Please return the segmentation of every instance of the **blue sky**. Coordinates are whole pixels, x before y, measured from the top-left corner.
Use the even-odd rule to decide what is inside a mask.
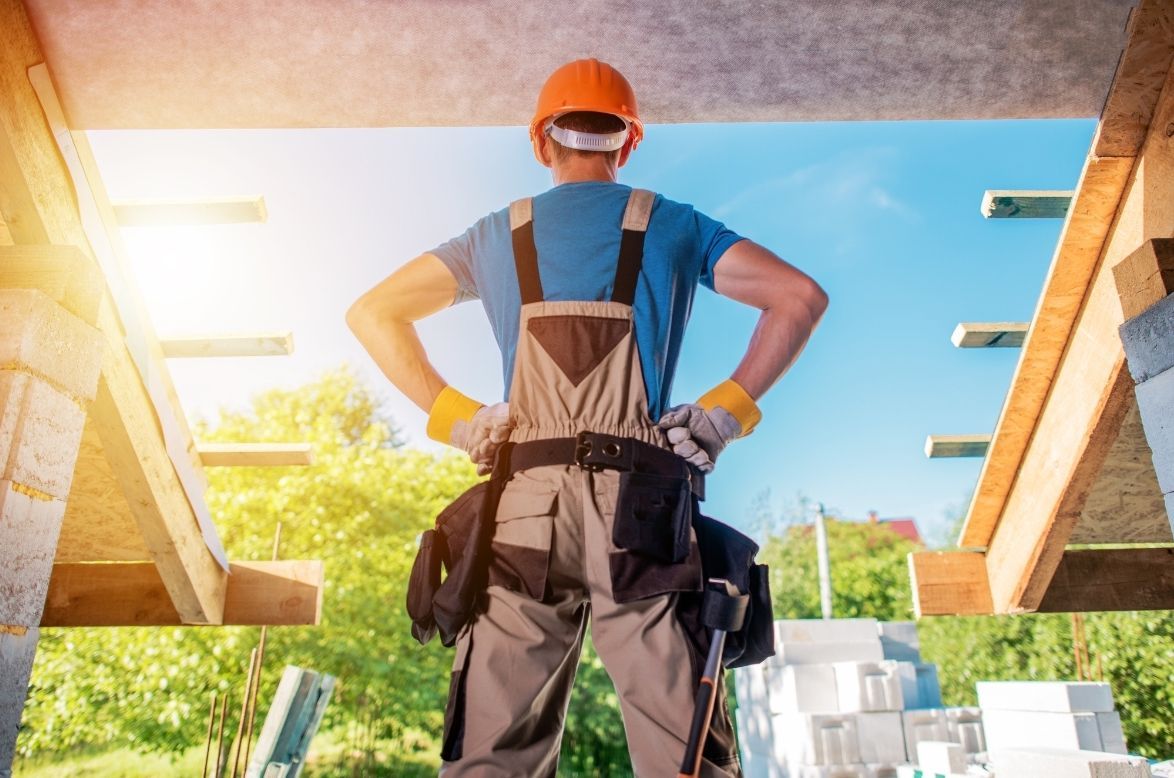
[[[914,516],[929,537],[941,536],[950,511],[959,510],[979,475],[980,460],[927,460],[922,451],[925,435],[988,432],[993,429],[1019,352],[1013,349],[955,350],[948,338],[958,321],[1027,321],[1031,315],[1061,227],[1060,220],[983,220],[978,211],[984,189],[1067,189],[1075,186],[1095,125],[1093,120],[984,122],[920,122],[651,126],[620,180],[690,203],[805,270],[824,286],[832,299],[827,315],[798,364],[761,403],[765,419],[754,434],[727,449],[710,481],[707,513],[744,525],[755,496],[769,489],[776,508],[802,494],[848,516]],[[266,224],[123,229],[135,273],[158,333],[292,329],[296,346],[292,357],[171,361],[170,367],[188,415],[211,417],[221,405],[242,407],[257,390],[301,384],[326,369],[349,361],[378,388],[412,445],[433,446],[423,435],[424,415],[390,386],[347,331],[342,316],[351,301],[401,264],[459,232],[485,213],[550,186],[549,173],[534,162],[524,128],[106,132],[89,133],[113,199],[264,194],[270,215]],[[729,375],[743,352],[757,313],[701,288],[697,297],[673,392],[674,402],[688,402]],[[502,391],[499,354],[477,302],[454,307],[421,324],[421,336],[440,373],[467,394],[492,402]]]

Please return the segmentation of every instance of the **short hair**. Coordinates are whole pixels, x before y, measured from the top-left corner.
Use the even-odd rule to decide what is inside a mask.
[[[561,115],[553,121],[556,126],[575,131],[599,134],[608,134],[623,131],[626,126],[624,120],[612,114],[598,112],[576,111]],[[573,156],[611,155],[613,159],[618,158],[621,150],[603,151],[574,149],[563,145],[548,134],[547,138],[550,145],[552,158],[561,161]]]

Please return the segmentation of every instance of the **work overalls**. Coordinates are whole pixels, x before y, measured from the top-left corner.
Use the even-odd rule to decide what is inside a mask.
[[[593,622],[592,641],[617,690],[635,774],[641,778],[676,776],[689,730],[694,697],[708,645],[704,631],[682,625],[677,599],[702,589],[702,571],[694,532],[689,557],[677,564],[650,564],[614,545],[612,530],[620,473],[564,464],[533,467],[517,472],[504,487],[496,513],[486,607],[458,639],[445,726],[445,753],[455,760],[443,763],[441,776],[554,776],[569,697],[589,616]],[[534,245],[531,200],[516,201],[509,210],[522,303],[510,403],[513,443],[572,437],[583,431],[606,433],[669,448],[650,416],[635,337],[632,306],[654,194],[633,189],[624,214],[621,252],[611,301],[544,301]],[[741,775],[723,686],[719,682],[717,703],[700,775],[712,778]]]

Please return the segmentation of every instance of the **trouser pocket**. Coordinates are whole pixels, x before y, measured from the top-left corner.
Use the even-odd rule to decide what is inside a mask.
[[[553,515],[557,508],[557,487],[524,471],[516,474],[503,490],[498,506],[495,520],[488,583],[525,594],[536,600],[544,599],[549,565],[553,530]]]
[[[684,478],[637,472],[623,472],[620,477],[613,529],[613,541],[617,547],[666,563],[678,563],[687,558],[690,548],[690,516],[691,498],[689,481]]]

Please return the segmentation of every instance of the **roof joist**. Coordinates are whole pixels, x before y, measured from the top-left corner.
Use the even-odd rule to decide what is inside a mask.
[[[266,222],[267,211],[263,197],[257,196],[209,199],[173,199],[116,201],[112,204],[114,215],[119,225],[124,227],[213,225]]]
[[[204,467],[243,466],[310,466],[313,462],[312,445],[308,443],[224,443],[202,442],[196,445]]]
[[[987,190],[984,194],[980,209],[984,218],[1062,218],[1066,216],[1074,193],[1072,190]]]
[[[951,336],[951,341],[956,348],[1018,348],[1022,346],[1029,328],[1029,322],[996,322],[992,323],[962,322],[957,325]]]
[[[979,457],[985,456],[992,437],[990,434],[973,434],[969,435],[928,435],[925,444],[925,453],[928,458],[956,458]]]
[[[290,355],[293,351],[293,337],[291,331],[211,335],[177,335],[159,338],[164,357],[171,358],[244,357]]]

